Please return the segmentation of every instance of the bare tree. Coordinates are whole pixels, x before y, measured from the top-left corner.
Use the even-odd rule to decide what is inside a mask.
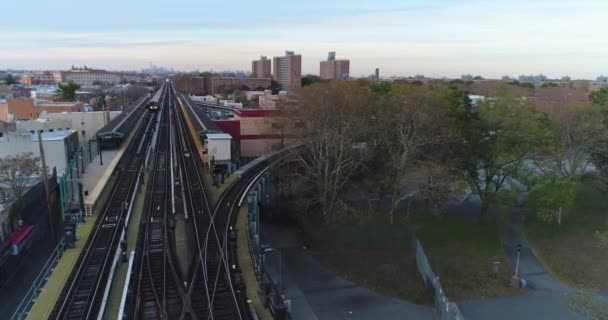
[[[382,101],[376,114],[377,123],[376,128],[378,135],[377,156],[381,169],[379,191],[379,199],[383,198],[389,192],[391,202],[389,213],[390,224],[394,223],[394,212],[403,201],[416,198],[428,200],[434,204],[438,203],[447,196],[454,185],[448,161],[441,156],[447,150],[450,139],[453,135],[445,124],[445,114],[447,108],[438,96],[427,88],[414,88],[404,85],[394,85],[384,97],[379,97]]]
[[[353,82],[334,82],[327,84],[318,84],[307,86],[281,102],[281,109],[290,122],[289,127],[300,137],[304,150],[296,154],[302,169],[299,176],[312,185],[314,202],[320,206],[320,219],[325,222],[330,222],[334,217],[339,205],[339,195],[353,174],[359,167],[366,151],[366,143],[368,138],[370,101],[371,94],[368,86]]]
[[[570,107],[550,111],[551,123],[547,124],[552,127],[547,132],[552,136],[546,140],[552,142],[545,145],[540,152],[534,159],[536,166],[545,174],[551,175],[555,178],[580,176],[591,166],[592,160],[591,154],[600,139],[604,139],[608,137],[608,133],[603,125],[601,115],[599,111],[588,106]]]
[[[40,157],[34,157],[32,153],[23,153],[22,155],[10,156],[4,158],[0,158],[0,185],[9,189],[12,194],[16,199],[15,207],[20,207],[20,199],[26,189],[39,179],[41,172]],[[14,220],[19,213],[19,210],[13,210],[11,213],[11,225],[13,225]]]

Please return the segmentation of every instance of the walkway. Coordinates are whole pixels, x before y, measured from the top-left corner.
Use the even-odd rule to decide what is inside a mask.
[[[261,225],[263,243],[267,244],[281,252],[282,280],[279,273],[279,255],[273,252],[267,254],[265,267],[273,279],[273,283],[283,282],[285,297],[291,301],[292,319],[298,320],[329,319],[333,320],[346,319],[374,320],[383,319],[432,319],[432,310],[428,307],[416,305],[406,301],[381,295],[338,276],[334,274],[322,266],[313,258],[303,251],[296,231],[282,226]]]
[[[501,241],[506,255],[512,267],[515,267],[517,259],[517,245],[522,244],[519,268],[519,276],[526,280],[529,294],[525,296],[475,300],[459,303],[464,316],[468,320],[483,320],[487,319],[506,320],[516,319],[521,320],[534,320],[541,319],[566,320],[587,319],[570,309],[567,294],[576,293],[576,289],[566,285],[549,273],[535,255],[525,238],[522,226],[523,218],[522,212],[513,210],[510,223],[501,229]]]

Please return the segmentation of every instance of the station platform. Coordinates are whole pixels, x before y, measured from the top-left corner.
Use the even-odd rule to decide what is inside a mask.
[[[130,142],[137,127],[136,127],[121,146],[119,150],[103,150],[101,155],[102,159],[100,166],[100,154],[95,155],[92,161],[88,164],[82,177],[83,191],[88,191],[88,195],[85,196],[85,221],[78,224],[76,232],[76,243],[74,249],[67,249],[58,262],[48,279],[45,285],[40,289],[40,293],[28,314],[27,319],[46,319],[52,311],[58,298],[74,267],[92,231],[96,221],[98,210],[103,207],[97,204],[98,201],[112,175],[115,168]],[[142,122],[138,121],[137,126]]]
[[[52,311],[59,296],[65,284],[83,249],[95,223],[92,218],[84,223],[80,224],[77,233],[77,239],[75,249],[67,249],[55,267],[51,275],[40,292],[27,316],[27,319],[36,320],[47,319]]]

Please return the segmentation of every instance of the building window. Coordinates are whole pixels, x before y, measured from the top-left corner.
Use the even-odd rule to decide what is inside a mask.
[[[54,132],[54,129],[49,129],[49,132]]]
[[[35,131],[33,130],[30,131],[31,134],[35,134]]]
[[[3,136],[3,132],[0,132],[0,138],[4,137]]]
[[[81,132],[83,137],[84,135],[85,137],[86,132],[85,134],[85,130],[82,130]]]

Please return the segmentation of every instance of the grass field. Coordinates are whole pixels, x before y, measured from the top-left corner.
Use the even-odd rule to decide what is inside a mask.
[[[423,245],[430,263],[435,273],[439,277],[445,292],[450,299],[457,301],[483,298],[509,296],[523,294],[524,291],[510,286],[511,269],[503,252],[498,233],[498,228],[492,224],[479,224],[476,219],[460,217],[440,217],[425,216],[421,217],[413,217],[412,224],[416,226],[416,233]],[[493,273],[491,267],[495,261],[500,262],[499,273]]]
[[[405,227],[374,224],[365,226],[347,225],[335,225],[316,228],[317,232],[310,234],[308,238],[312,238],[312,250],[308,251],[323,265],[337,274],[354,282],[369,288],[379,293],[404,299],[419,304],[430,304],[430,300],[425,290],[409,245],[409,232]]]
[[[499,239],[497,227],[491,224],[481,225],[474,219],[459,217],[449,217],[416,216],[412,215],[408,220],[399,222],[392,226],[376,222],[362,226],[329,226],[308,233],[307,238],[313,238],[311,253],[324,265],[340,275],[385,294],[399,297],[420,304],[428,304],[430,300],[426,293],[410,248],[411,230],[415,230],[417,236],[422,242],[433,270],[440,280],[449,298],[456,301],[481,298],[509,296],[522,294],[526,291],[510,287],[511,269],[504,255]],[[493,273],[491,267],[496,260],[500,262],[499,273]]]
[[[595,231],[604,231],[608,229],[608,198],[596,183],[589,179],[584,179],[578,191],[573,209],[566,211],[562,225],[544,223],[533,219],[528,219],[525,226],[526,236],[536,253],[549,270],[564,281],[580,288],[599,289],[608,289],[608,248],[601,248],[598,241],[594,235]]]

